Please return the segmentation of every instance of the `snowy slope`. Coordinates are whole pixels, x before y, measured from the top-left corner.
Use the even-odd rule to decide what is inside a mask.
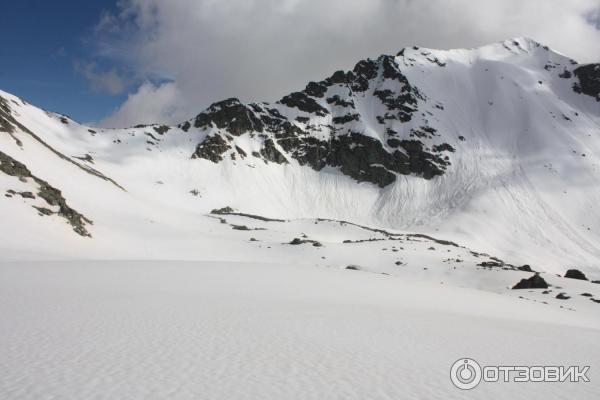
[[[0,372],[0,397],[13,400],[34,399],[275,399],[477,399],[595,399],[600,392],[600,368],[599,321],[586,314],[477,291],[353,271],[300,268],[282,264],[171,262],[88,262],[0,263]],[[482,383],[469,393],[453,387],[448,376],[453,361],[468,355],[484,365],[589,365],[589,383]]]
[[[14,229],[0,229],[0,245],[9,259],[35,253],[65,257],[115,258],[122,254],[134,258],[166,258],[175,252],[188,259],[223,259],[219,252],[189,244],[192,236],[207,237],[205,215],[214,208],[231,206],[241,211],[277,218],[328,218],[352,221],[365,225],[433,235],[518,263],[530,263],[540,270],[562,273],[571,266],[596,274],[599,268],[600,196],[600,104],[594,94],[598,70],[581,65],[529,39],[520,38],[475,49],[443,51],[407,47],[397,55],[362,61],[350,72],[339,72],[273,104],[261,103],[245,105],[233,100],[216,103],[193,119],[173,127],[153,126],[108,130],[83,126],[61,115],[46,112],[2,91],[4,109],[0,151],[25,165],[35,177],[62,191],[68,205],[92,222],[86,228],[93,238],[78,237],[57,214],[40,218],[30,205],[43,206],[18,195],[0,198],[2,217]],[[27,191],[30,184],[1,173],[2,190]]]
[[[340,71],[274,103],[242,104],[234,98],[218,102],[191,119],[174,126],[147,125],[121,129],[101,129],[80,124],[63,115],[47,112],[1,91],[0,95],[0,398],[264,399],[533,398],[595,398],[599,396],[600,220],[600,65],[581,65],[529,39],[521,38],[474,49],[444,51],[408,47],[395,55],[360,61],[352,71]],[[484,384],[468,394],[453,387],[448,378],[451,363],[467,356],[489,365],[590,365],[590,383],[530,384]],[[537,274],[549,287],[515,290],[514,285]],[[565,277],[569,268],[583,270],[588,281]]]

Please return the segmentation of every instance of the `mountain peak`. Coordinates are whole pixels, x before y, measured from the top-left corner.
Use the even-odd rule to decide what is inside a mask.
[[[516,250],[510,246],[520,240],[538,250],[539,225],[553,237],[544,239],[558,244],[552,254],[564,263],[578,253],[574,265],[598,258],[600,252],[590,244],[600,242],[600,229],[589,225],[598,197],[598,127],[600,123],[600,65],[579,65],[528,38],[517,38],[474,49],[434,50],[417,47],[406,48],[398,54],[359,61],[347,71],[338,71],[272,103],[242,103],[236,97],[216,102],[193,118],[175,127],[139,125],[128,129],[98,130],[78,124],[66,118],[36,108],[4,93],[0,99],[0,151],[28,168],[29,174],[63,192],[65,201],[92,221],[100,221],[81,187],[97,187],[121,200],[123,187],[136,198],[158,199],[169,206],[208,210],[226,205],[260,215],[290,218],[322,216],[396,228],[453,229],[452,222],[468,217],[469,224],[461,227],[467,239],[476,241],[493,230],[500,242],[499,255]],[[23,175],[23,181],[12,177],[6,202],[18,209],[14,193],[24,193],[25,201],[46,217],[71,214],[42,204],[35,198],[36,181]],[[572,203],[580,204],[585,213],[573,211]],[[527,256],[536,257],[536,249]]]

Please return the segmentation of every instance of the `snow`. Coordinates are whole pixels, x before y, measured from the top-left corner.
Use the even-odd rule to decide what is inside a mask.
[[[524,37],[474,49],[443,51],[409,47],[395,60],[409,80],[427,99],[419,101],[419,113],[411,122],[392,125],[402,138],[412,129],[425,124],[437,129],[443,140],[456,148],[446,175],[428,181],[412,176],[399,176],[396,183],[382,190],[368,183],[359,183],[331,168],[316,172],[291,160],[289,165],[268,164],[252,157],[235,161],[227,159],[217,165],[206,160],[190,159],[196,145],[212,132],[192,127],[187,133],[174,126],[162,136],[149,127],[108,130],[90,128],[69,120],[65,125],[57,115],[23,104],[15,97],[2,92],[21,122],[48,144],[68,156],[92,155],[94,167],[127,189],[126,194],[73,169],[26,135],[15,133],[24,144],[20,149],[8,135],[0,137],[1,150],[24,162],[34,172],[63,190],[76,208],[96,221],[95,238],[104,230],[127,241],[136,241],[126,230],[134,213],[138,226],[160,219],[169,226],[180,222],[167,214],[187,215],[190,220],[226,204],[247,212],[279,218],[336,218],[373,226],[433,234],[516,262],[536,265],[539,269],[559,273],[572,266],[589,272],[598,271],[600,252],[600,217],[596,205],[600,200],[600,144],[599,138],[600,112],[594,99],[572,91],[573,80],[557,76],[566,68],[573,68],[571,60]],[[380,86],[354,98],[357,110],[364,120],[351,126],[369,136],[381,137],[381,127],[374,118],[381,110],[381,101],[370,94],[375,89],[389,88],[390,82],[382,81]],[[234,141],[249,154],[257,149],[258,141],[245,134]],[[281,105],[273,106],[286,116],[309,115]],[[19,238],[3,237],[2,243],[11,248],[18,247]],[[330,124],[332,115],[310,119],[312,124]],[[340,86],[333,86],[328,95],[349,96]],[[145,132],[150,132],[160,140],[149,146]],[[444,110],[436,109],[435,104],[443,104]],[[430,60],[442,61],[444,68]],[[189,195],[196,190],[201,196]]]
[[[78,236],[61,216],[40,216],[32,206],[46,206],[41,198],[29,199],[6,192],[36,191],[35,182],[0,173],[0,399],[77,398],[349,399],[448,398],[595,398],[600,394],[599,303],[600,285],[561,277],[568,268],[581,269],[590,280],[600,280],[600,110],[594,98],[573,92],[573,80],[557,77],[566,68],[573,68],[571,60],[528,39],[520,38],[479,48],[444,51],[410,47],[394,59],[408,79],[423,95],[413,121],[393,124],[399,138],[407,138],[411,129],[431,125],[456,151],[445,175],[430,180],[404,175],[383,189],[367,182],[359,183],[330,166],[318,172],[293,160],[283,166],[250,156],[264,140],[247,134],[233,138],[250,157],[218,163],[190,158],[199,142],[219,130],[172,127],[161,136],[153,126],[107,130],[88,127],[37,108],[1,91],[17,120],[45,143],[18,128],[11,136],[0,132],[0,151],[25,164],[32,174],[60,190],[69,205],[92,221],[89,238]],[[590,384],[484,384],[468,394],[452,387],[448,376],[452,362],[466,356],[490,365],[591,365]],[[382,103],[371,94],[374,89],[397,88],[385,81],[353,99],[362,119],[351,127],[377,140],[387,140],[374,116],[381,114]],[[510,290],[518,281],[534,274],[514,268],[527,263],[550,284],[549,290]],[[229,206],[239,212],[286,220],[265,221],[248,216],[211,214],[211,210]],[[308,114],[276,103],[272,106],[291,119]],[[326,95],[352,96],[342,86],[335,86]],[[322,246],[289,244],[295,238],[318,241]],[[310,124],[329,124],[333,116],[311,117]],[[92,167],[122,187],[87,172]],[[340,116],[349,110],[320,102]],[[487,268],[481,264],[500,260],[502,266]],[[555,298],[565,292],[569,300]]]
[[[437,284],[418,283],[363,272],[272,264],[184,262],[74,262],[36,263],[0,263],[0,312],[4,318],[0,328],[0,397],[14,399],[49,399],[53,398],[106,399],[122,398],[149,399],[304,399],[493,398],[559,399],[564,398],[596,398],[600,392],[600,347],[597,340],[600,320],[585,318],[580,314],[512,298]],[[467,356],[489,365],[572,365],[590,365],[590,383],[521,384],[509,383],[483,383],[468,394],[451,386],[449,368],[456,359]]]

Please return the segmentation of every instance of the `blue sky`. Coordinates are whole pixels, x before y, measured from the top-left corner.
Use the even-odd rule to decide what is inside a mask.
[[[20,0],[16,1],[0,0],[0,36],[2,40],[0,47],[0,89],[17,95],[38,106],[54,111],[65,113],[80,121],[92,121],[101,119],[117,108],[126,98],[126,94],[113,95],[93,88],[83,74],[75,69],[75,63],[90,59],[92,47],[89,42],[94,28],[103,12],[114,12],[116,2],[112,0],[95,0],[91,1],[71,0],[52,1],[48,0]]]
[[[0,88],[48,110],[66,114],[78,121],[109,127],[123,127],[143,123],[177,123],[194,116],[212,103],[230,97],[237,97],[244,101],[276,101],[286,94],[304,87],[308,81],[321,79],[340,69],[351,69],[358,60],[383,54],[395,54],[403,47],[416,45],[440,49],[474,47],[516,37],[530,37],[581,62],[600,62],[600,0],[322,0],[0,0]]]

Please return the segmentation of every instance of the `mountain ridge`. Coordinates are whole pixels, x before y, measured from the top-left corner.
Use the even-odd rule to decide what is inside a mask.
[[[33,175],[62,191],[71,206],[95,224],[90,231],[94,241],[113,234],[127,241],[161,213],[160,226],[176,235],[184,235],[173,226],[181,218],[191,219],[227,205],[243,212],[277,218],[327,218],[439,236],[522,262],[532,261],[552,269],[566,264],[594,268],[600,253],[597,243],[600,227],[594,205],[600,200],[599,177],[600,71],[599,64],[579,64],[530,39],[518,38],[470,50],[435,50],[409,46],[396,54],[359,61],[351,71],[339,71],[273,103],[243,103],[233,98],[214,103],[195,117],[175,125],[142,125],[121,129],[103,129],[81,125],[67,117],[37,109],[11,95],[0,92],[0,151],[27,167]],[[3,205],[11,219],[37,226],[11,196]],[[31,187],[18,189],[6,183],[7,190],[30,193]],[[121,220],[135,220],[131,227],[122,226]],[[0,241],[14,241],[6,231]],[[195,227],[187,227],[186,234],[196,233]],[[54,225],[48,232],[61,231]]]

